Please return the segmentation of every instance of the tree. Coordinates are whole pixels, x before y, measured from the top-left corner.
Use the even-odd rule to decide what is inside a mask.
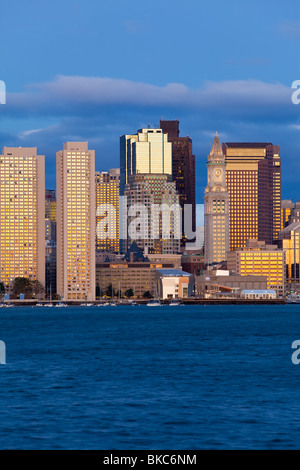
[[[24,294],[28,293],[32,294],[33,286],[31,280],[27,278],[23,277],[17,277],[14,279],[13,286],[13,293],[15,296],[19,296],[20,294]]]
[[[128,299],[129,298],[134,296],[134,292],[132,288],[130,288],[125,291],[125,295]]]
[[[149,299],[153,298],[152,294],[150,294],[152,293],[148,290],[144,292],[143,297],[144,298]]]
[[[37,295],[39,297],[43,297],[45,293],[45,291],[44,287],[38,280],[34,280],[32,283],[33,293]]]

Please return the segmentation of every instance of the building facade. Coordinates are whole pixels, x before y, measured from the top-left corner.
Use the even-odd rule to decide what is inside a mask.
[[[267,288],[275,290],[279,296],[285,296],[285,254],[283,250],[278,249],[278,247],[274,245],[266,245],[265,242],[261,242],[256,240],[249,240],[244,248],[240,248],[227,254],[227,262],[228,270],[235,274],[243,276],[251,275],[254,276],[266,276],[267,280]]]
[[[230,240],[229,245],[230,251],[245,246],[248,239],[255,239],[264,241],[269,244],[276,239],[281,228],[281,170],[280,147],[269,143],[223,143],[223,151],[226,163],[226,176],[229,195],[229,232]]]
[[[179,194],[179,199],[183,215],[182,223],[183,227],[182,231],[183,235],[183,243],[189,238],[192,238],[186,230],[187,228],[184,223],[185,206],[188,205],[191,207],[191,220],[189,232],[195,232],[196,226],[196,217],[195,213],[196,209],[195,192],[195,155],[193,155],[192,146],[192,139],[188,137],[179,137],[179,120],[168,121],[162,120],[160,122],[160,128],[163,130],[164,134],[168,134],[168,141],[172,143],[172,179],[176,184],[176,188]]]
[[[95,177],[96,205],[96,250],[98,251],[119,252],[120,247],[119,236],[119,207],[120,185],[120,169],[110,169],[109,172],[96,172]]]
[[[129,177],[128,183],[125,187],[124,195],[126,198],[127,208],[125,212],[123,209],[121,215],[124,219],[122,225],[126,227],[126,234],[124,243],[127,250],[134,240],[142,250],[152,254],[174,254],[179,253],[180,249],[181,233],[181,212],[178,195],[175,183],[171,181],[171,177],[164,174],[137,174]]]
[[[95,299],[95,221],[96,217],[95,204],[95,152],[88,149],[88,142],[68,142],[63,144],[63,150],[56,153],[57,173],[57,293],[62,300],[80,301],[85,300],[91,301]]]
[[[44,156],[37,155],[37,148],[16,148],[4,147],[0,160],[0,280],[5,286],[8,291],[13,280],[17,277],[24,277],[34,281],[38,281],[45,287],[45,167]]]
[[[281,249],[285,252],[285,263],[286,291],[291,292],[300,292],[300,271],[299,267],[300,257],[300,220],[297,222],[293,222],[285,227],[279,234],[279,240],[278,244]]]
[[[48,219],[53,222],[56,223],[56,201],[55,190],[52,190],[46,189],[45,194],[45,218]]]
[[[163,174],[172,175],[172,143],[168,141],[168,135],[163,132],[162,129],[149,128],[140,130],[134,135],[124,135],[120,137],[120,192],[122,196],[125,190],[125,186],[129,181],[129,176],[137,174]]]
[[[196,295],[200,295],[206,297],[213,297],[216,293],[223,292],[230,292],[235,293],[237,297],[243,289],[267,289],[267,276],[247,275],[230,274],[229,271],[215,270],[207,270],[201,275],[196,277],[195,286]]]
[[[207,185],[204,198],[205,206],[205,221],[204,232],[205,254],[205,263],[209,265],[221,262],[226,260],[226,256],[229,249],[229,196],[226,181],[226,166],[225,159],[217,133],[216,134],[208,160],[207,167]]]
[[[176,269],[156,269],[157,296],[164,300],[181,299],[190,297],[193,295],[194,281],[192,274]]]

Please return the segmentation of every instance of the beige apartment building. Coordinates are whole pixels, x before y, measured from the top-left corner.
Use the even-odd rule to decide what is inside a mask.
[[[37,154],[37,148],[4,147],[0,160],[0,282],[3,282],[8,293],[14,279],[18,277],[25,277],[33,281],[38,280],[44,287],[45,283],[45,163],[45,157]]]
[[[86,300],[92,302],[95,298],[95,220],[96,216],[95,205],[95,150],[88,150],[88,142],[68,142],[63,144],[63,150],[56,153],[57,177],[57,293],[63,301],[81,301]]]

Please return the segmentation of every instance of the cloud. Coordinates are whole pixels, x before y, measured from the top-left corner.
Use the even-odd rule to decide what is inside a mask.
[[[49,115],[76,114],[81,116],[83,111],[96,112],[102,112],[102,106],[137,106],[178,108],[196,110],[203,110],[215,108],[224,109],[228,112],[250,109],[261,106],[260,114],[263,108],[265,112],[277,106],[291,107],[291,88],[280,83],[267,83],[256,80],[242,80],[213,82],[209,81],[204,82],[202,86],[196,89],[192,89],[181,83],[170,83],[160,87],[145,83],[119,79],[97,77],[65,76],[61,75],[52,81],[28,85],[25,92],[17,93],[9,93],[7,99],[7,113],[13,113],[16,109],[19,113],[34,114],[45,113]]]
[[[278,25],[278,30],[279,34],[288,38],[293,39],[300,39],[300,21],[285,21]]]
[[[61,75],[53,80],[29,85],[21,93],[9,93],[7,97],[7,105],[0,107],[1,129],[0,146],[37,146],[39,154],[46,154],[47,186],[55,188],[55,154],[67,140],[89,141],[89,147],[96,150],[96,169],[102,171],[119,166],[119,135],[134,132],[143,127],[159,125],[159,119],[178,119],[180,123],[180,135],[189,135],[193,140],[193,148],[197,162],[197,201],[201,203],[206,182],[206,161],[216,130],[223,141],[268,141],[281,146],[283,175],[283,180],[288,182],[287,191],[282,191],[285,198],[293,197],[290,193],[292,186],[297,192],[300,167],[298,136],[300,123],[299,108],[291,103],[292,88],[281,83],[268,83],[256,80],[206,81],[197,88],[192,89],[181,83],[171,83],[161,86],[127,80],[98,77],[65,76]]]

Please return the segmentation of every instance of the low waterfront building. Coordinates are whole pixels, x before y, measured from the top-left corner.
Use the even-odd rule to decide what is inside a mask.
[[[105,296],[107,292],[113,288],[115,295],[122,297],[131,288],[135,298],[143,298],[145,293],[149,291],[153,297],[157,295],[156,282],[156,268],[175,268],[180,265],[181,255],[167,255],[157,254],[153,255],[143,254],[142,250],[138,247],[137,243],[133,242],[125,255],[120,260],[120,255],[115,255],[107,252],[104,259],[98,258],[96,266],[96,284],[99,295]]]
[[[189,273],[176,269],[156,269],[156,278],[158,293],[157,291],[158,296],[162,299],[180,299],[190,297],[193,295],[193,276]]]
[[[266,289],[268,290],[243,290],[241,293],[241,298],[247,299],[252,300],[250,299],[257,300],[261,300],[261,299],[265,300],[276,299],[277,295],[275,290],[271,289]]]
[[[229,271],[221,270],[207,270],[202,275],[195,277],[195,292],[197,296],[203,296],[207,298],[212,297],[222,292],[225,293],[232,293],[239,297],[240,292],[244,290],[252,290],[256,289],[263,290],[267,290],[267,276],[262,276],[248,275],[244,276],[230,273]]]

